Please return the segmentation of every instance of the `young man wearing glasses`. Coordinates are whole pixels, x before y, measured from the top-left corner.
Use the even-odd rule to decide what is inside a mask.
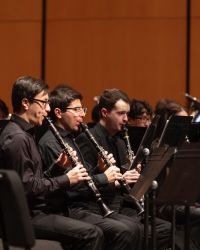
[[[120,168],[127,163],[127,150],[124,141],[117,135],[122,131],[122,126],[126,124],[128,120],[128,116],[130,111],[130,101],[127,95],[123,92],[117,89],[106,89],[100,97],[99,102],[100,116],[100,120],[94,127],[89,130],[96,141],[101,147],[109,153],[112,153],[116,161],[116,166]],[[136,224],[141,229],[141,233],[143,233],[143,225],[140,221],[140,218],[138,217],[135,209],[128,207],[124,204],[123,200],[120,199],[121,194],[120,186],[117,180],[112,186],[104,187],[101,191],[102,197],[107,203],[111,208],[118,212],[119,217],[124,215],[124,221],[129,227],[129,223]],[[85,134],[81,133],[76,139],[77,144],[78,144],[81,151],[85,160],[93,166],[97,165],[98,156],[97,152]],[[170,235],[171,227],[170,223],[156,219],[157,245],[156,249],[165,249],[168,245],[170,241]],[[139,174],[134,170],[125,172],[123,176],[126,180],[128,184],[135,183],[139,177]]]
[[[131,249],[140,249],[137,243],[138,234],[137,227],[133,225],[131,229],[123,223],[109,217],[103,218],[100,210],[97,204],[97,210],[93,214],[89,209],[89,205],[96,204],[84,181],[72,187],[70,191],[61,191],[46,197],[47,203],[50,207],[56,210],[63,210],[67,202],[69,206],[69,217],[91,223],[101,228],[104,234],[105,242],[105,249],[122,249],[126,250]],[[76,91],[75,91],[67,87],[65,88],[57,88],[52,91],[50,95],[50,99],[51,111],[49,115],[63,140],[65,142],[77,152],[78,161],[85,166],[89,172],[93,167],[85,162],[79,149],[71,133],[79,130],[80,124],[84,119],[87,109],[82,107],[81,101],[82,99],[82,95]],[[48,168],[49,164],[55,161],[61,151],[61,147],[52,132],[49,129],[40,140],[38,144],[38,148],[42,158],[44,168]],[[119,169],[115,166],[114,166],[103,173],[102,173],[96,178],[91,171],[91,177],[93,180],[96,187],[106,186],[115,181],[122,179],[122,176]],[[61,171],[57,171],[55,174],[59,176],[65,174],[65,170]],[[100,165],[104,165],[101,160],[99,160]],[[112,154],[110,156],[110,160],[112,160]],[[73,167],[69,167],[67,171],[71,169]],[[98,172],[98,167],[94,169]]]
[[[127,125],[139,127],[148,127],[151,121],[153,110],[151,106],[146,102],[145,101],[141,101],[133,99],[130,104],[130,111],[128,115],[128,120]]]
[[[83,166],[78,166],[64,175],[55,177],[52,176],[53,171],[60,171],[66,169],[71,163],[66,154],[62,153],[52,162],[52,166],[46,172],[42,173],[42,162],[35,143],[34,138],[35,125],[40,126],[50,110],[48,93],[49,87],[44,81],[27,76],[19,78],[14,84],[12,91],[12,96],[13,114],[8,124],[3,131],[0,137],[0,164],[1,168],[12,169],[16,170],[20,176],[23,184],[29,207],[31,220],[35,233],[36,239],[44,239],[57,241],[62,244],[63,249],[101,249],[104,242],[103,232],[99,228],[81,220],[77,221],[68,217],[67,207],[61,211],[49,210],[45,200],[45,196],[63,189],[66,190],[77,183],[83,180],[91,180]],[[76,154],[72,150],[72,154]]]

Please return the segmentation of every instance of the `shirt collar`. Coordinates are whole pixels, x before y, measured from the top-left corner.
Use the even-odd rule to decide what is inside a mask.
[[[33,125],[29,123],[24,119],[17,115],[13,114],[11,117],[10,121],[16,122],[23,130],[31,134],[32,135],[34,134],[35,130],[34,125]]]
[[[68,132],[62,128],[58,126],[55,125],[56,128],[61,136],[64,138],[66,137],[73,138],[73,136]]]
[[[107,130],[106,130],[104,126],[101,125],[103,124],[99,123],[101,129],[105,137],[109,138],[110,141],[110,138],[115,139],[113,140],[117,141],[119,137],[119,133],[118,133],[113,136],[111,136]]]

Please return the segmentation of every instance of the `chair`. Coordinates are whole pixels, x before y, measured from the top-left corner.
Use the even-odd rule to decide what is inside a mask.
[[[0,227],[3,249],[6,250],[10,250],[9,246],[18,247],[27,250],[33,249],[38,250],[50,249],[55,250],[61,250],[62,248],[59,242],[50,241],[46,240],[35,240],[33,228],[31,224],[29,212],[27,203],[22,183],[19,176],[16,171],[12,170],[4,170],[0,169]],[[33,247],[35,244],[36,243],[36,247]],[[18,248],[11,248],[14,249],[20,249]]]

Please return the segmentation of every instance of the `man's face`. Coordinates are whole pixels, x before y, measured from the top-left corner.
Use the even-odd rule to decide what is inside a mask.
[[[48,102],[49,98],[48,94],[44,94],[44,92],[42,92],[35,96],[32,103],[29,102],[29,105],[27,106],[26,115],[25,119],[30,123],[34,125],[38,125],[38,126],[42,125],[42,123],[44,119],[45,115],[46,117],[49,111],[50,111],[50,107]]]
[[[148,127],[151,121],[151,119],[150,115],[148,115],[145,111],[145,113],[138,115],[136,116],[138,117],[132,118],[128,117],[128,120],[127,125],[139,127]]]
[[[66,111],[62,113],[62,116],[59,122],[60,122],[61,127],[67,131],[67,132],[78,131],[79,127],[81,122],[83,122],[83,118],[85,117],[85,113],[82,107],[81,101],[79,99],[75,99],[77,100],[72,101],[70,105],[68,106]]]
[[[104,118],[105,123],[105,127],[112,136],[118,132],[121,131],[122,127],[122,125],[124,125],[127,123],[128,119],[127,115],[130,110],[130,105],[122,100],[118,100],[116,103],[114,108],[109,112],[105,109],[102,109],[101,112]]]

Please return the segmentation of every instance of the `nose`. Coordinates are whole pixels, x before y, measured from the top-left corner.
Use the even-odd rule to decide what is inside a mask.
[[[45,109],[46,112],[50,112],[51,108],[50,109],[50,105],[51,104],[47,103]]]
[[[150,120],[145,120],[147,121],[143,121],[145,122],[143,123],[145,127],[148,127],[150,123]]]
[[[123,119],[126,123],[128,120],[128,114],[126,112],[123,118]]]

